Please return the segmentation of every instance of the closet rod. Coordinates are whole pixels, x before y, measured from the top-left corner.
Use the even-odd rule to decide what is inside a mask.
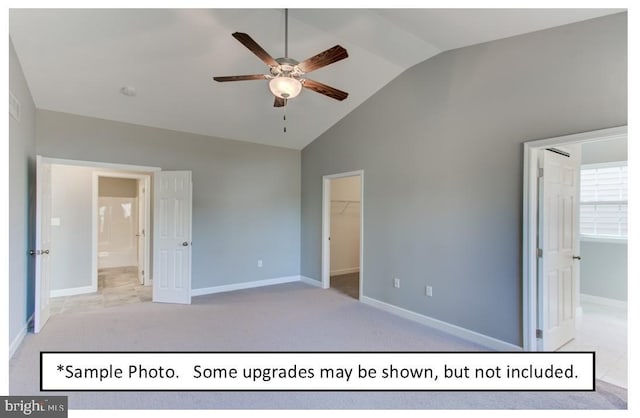
[[[342,210],[341,208],[340,214],[343,214],[350,204],[355,203],[360,203],[360,201],[350,200],[333,200],[330,202],[335,203],[342,203],[343,205]]]

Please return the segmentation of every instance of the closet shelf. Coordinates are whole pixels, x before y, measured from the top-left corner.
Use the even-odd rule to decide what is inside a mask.
[[[341,208],[340,214],[343,214],[350,204],[359,204],[360,202],[361,201],[353,200],[331,200],[331,203],[342,203],[343,205],[342,210]]]

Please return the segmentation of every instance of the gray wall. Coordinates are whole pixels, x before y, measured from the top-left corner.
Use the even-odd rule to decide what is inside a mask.
[[[627,243],[613,243],[581,241],[580,289],[580,293],[605,298],[623,301],[627,301],[627,278],[628,276]]]
[[[138,181],[135,179],[104,177],[99,177],[99,196],[120,197],[130,197],[132,198],[137,197],[138,189]]]
[[[9,89],[19,101],[21,105],[21,114],[20,123],[9,115],[9,139],[8,143],[9,163],[9,221],[9,253],[7,259],[9,263],[9,341],[13,342],[25,326],[33,310],[33,262],[27,253],[33,242],[33,232],[29,226],[33,214],[30,210],[30,203],[34,190],[35,172],[35,106],[25,79],[20,63],[10,39],[9,58]]]
[[[627,242],[616,243],[587,240],[582,239],[580,251],[582,258],[580,266],[580,293],[616,300],[627,301],[628,271],[627,255],[628,249]],[[628,157],[627,144],[627,138],[618,140],[589,143],[582,146],[582,164],[590,164],[612,162],[627,161]]]
[[[81,167],[53,164],[51,173],[52,181],[52,211],[51,216],[60,220],[60,226],[51,226],[51,290],[55,290],[91,286],[92,282],[92,230],[93,226],[92,207],[93,169],[89,167]]]
[[[287,276],[298,275],[300,267],[300,151],[209,137],[42,110],[37,111],[37,152],[47,157],[161,167],[164,170],[191,170],[193,174],[193,289]],[[263,268],[257,267],[257,259],[263,259]]]
[[[319,281],[321,269],[321,221],[322,175],[364,169],[364,269],[363,295],[517,345],[522,345],[521,235],[522,223],[523,142],[627,124],[627,14],[620,14],[442,53],[406,71],[303,150],[302,155],[302,189],[301,274]],[[433,297],[425,298],[424,286],[433,285]],[[401,279],[400,289],[392,288],[393,276]]]

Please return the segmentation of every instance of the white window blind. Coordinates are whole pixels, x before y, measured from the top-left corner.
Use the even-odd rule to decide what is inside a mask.
[[[580,215],[580,235],[605,238],[627,238],[627,221],[628,205],[627,191],[628,185],[627,166],[626,162],[605,165],[583,166],[581,170]]]

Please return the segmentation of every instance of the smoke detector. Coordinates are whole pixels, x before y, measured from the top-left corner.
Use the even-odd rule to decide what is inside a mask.
[[[135,97],[137,93],[135,87],[129,86],[124,86],[120,89],[120,93],[126,96],[131,97]]]

